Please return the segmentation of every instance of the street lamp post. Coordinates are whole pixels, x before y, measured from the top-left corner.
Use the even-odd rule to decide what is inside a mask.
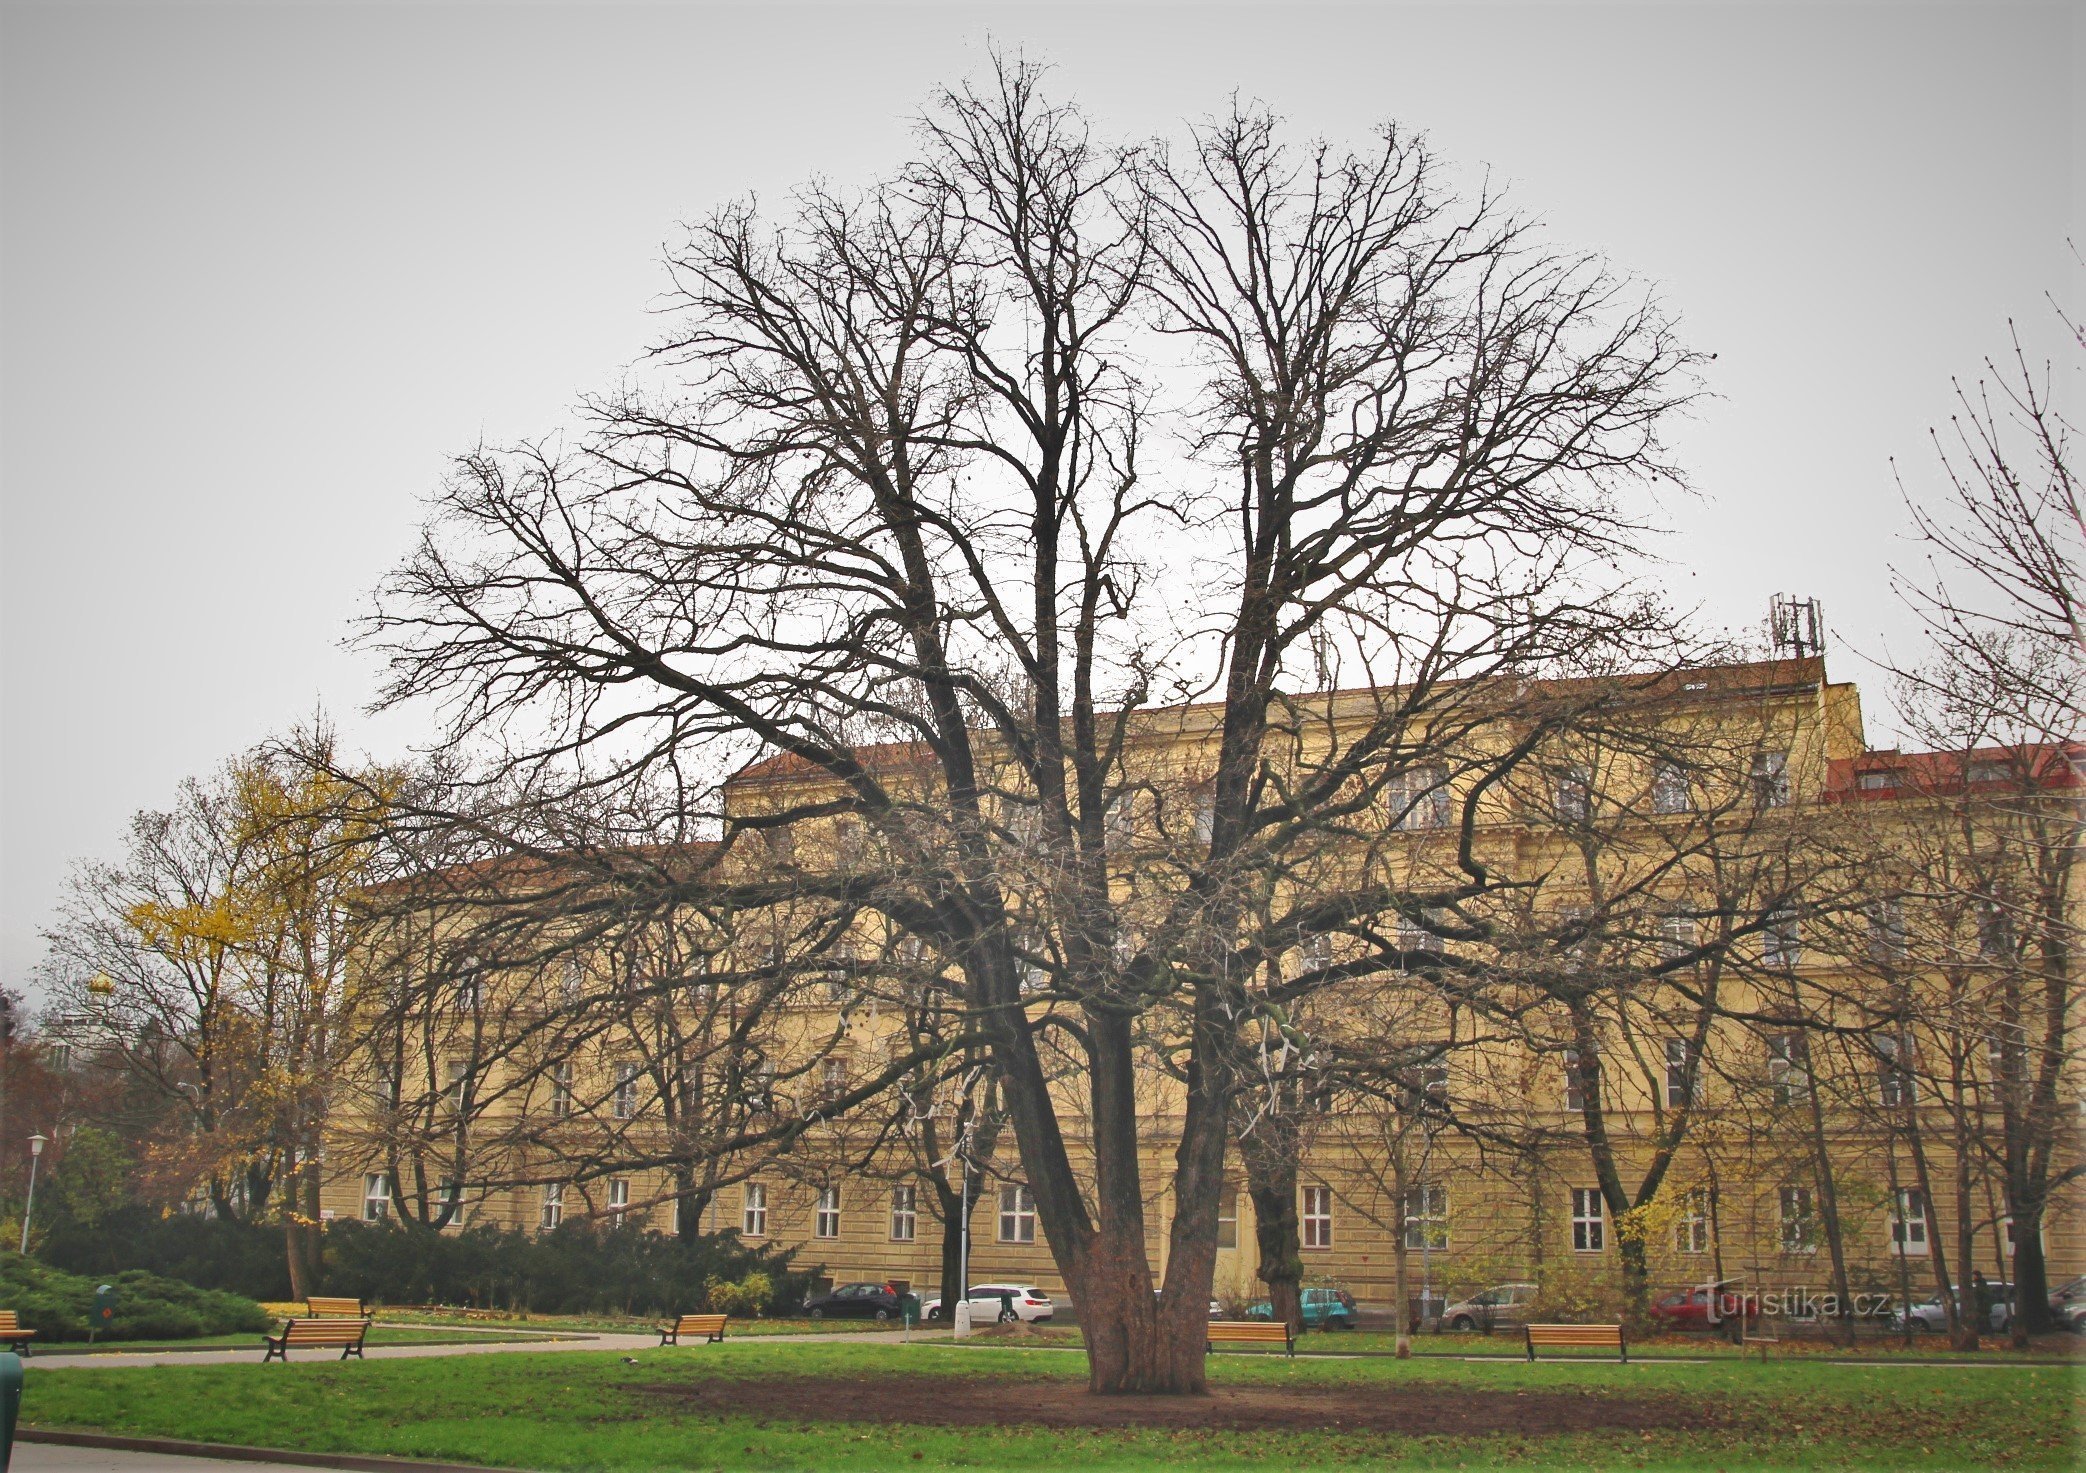
[[[29,1234],[38,1164],[48,1138],[39,1133],[29,1137],[32,1162],[21,1232],[19,1251],[26,1255]]]

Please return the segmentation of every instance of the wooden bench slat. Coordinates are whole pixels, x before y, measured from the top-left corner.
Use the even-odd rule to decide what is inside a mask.
[[[371,1321],[367,1318],[357,1320],[293,1318],[285,1321],[280,1334],[264,1337],[268,1349],[263,1362],[279,1358],[287,1362],[287,1351],[291,1346],[310,1347],[342,1347],[342,1360],[351,1357],[364,1358],[364,1345]]]
[[[721,1313],[680,1315],[671,1322],[659,1326],[662,1346],[679,1344],[681,1335],[699,1335],[708,1343],[720,1343],[725,1337],[726,1325],[729,1315]]]
[[[360,1298],[313,1296],[306,1299],[308,1312],[311,1317],[344,1316],[355,1318],[366,1318]]]
[[[1621,1361],[1628,1362],[1622,1324],[1532,1324],[1524,1325],[1527,1359],[1533,1363],[1538,1347],[1555,1347],[1613,1349]]]
[[[1272,1321],[1211,1321],[1207,1328],[1207,1347],[1212,1354],[1218,1344],[1281,1344],[1290,1355],[1294,1355],[1294,1342],[1287,1323]]]
[[[18,1312],[11,1310],[0,1310],[0,1345],[11,1347],[14,1353],[27,1357],[30,1351],[30,1341],[37,1335],[35,1330],[22,1327],[19,1323]]]

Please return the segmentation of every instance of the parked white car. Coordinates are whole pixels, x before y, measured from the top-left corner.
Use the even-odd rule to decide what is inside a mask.
[[[1055,1312],[1053,1302],[1038,1287],[1006,1283],[973,1285],[968,1294],[972,1324],[988,1324],[1005,1318],[1009,1306],[1015,1318],[1025,1322],[1050,1320]],[[921,1313],[925,1320],[941,1322],[947,1313],[942,1296],[937,1296],[922,1301]]]

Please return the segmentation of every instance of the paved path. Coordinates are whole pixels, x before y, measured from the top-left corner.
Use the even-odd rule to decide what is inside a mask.
[[[587,1351],[630,1352],[660,1348],[657,1333],[574,1333],[559,1339],[502,1340],[478,1344],[469,1343],[368,1345],[366,1358],[378,1360],[488,1354]],[[262,1364],[263,1349],[257,1336],[254,1345],[213,1350],[112,1352],[84,1355],[47,1355],[32,1357],[24,1367],[31,1378],[46,1370],[172,1365]],[[901,1337],[891,1332],[864,1331],[803,1335],[731,1335],[732,1343],[786,1344],[817,1341],[844,1343],[885,1342],[896,1344]],[[296,1353],[295,1364],[323,1363],[337,1359],[333,1352],[321,1349]]]

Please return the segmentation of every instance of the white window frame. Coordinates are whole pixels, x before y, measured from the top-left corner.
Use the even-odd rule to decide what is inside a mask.
[[[1878,1060],[1878,1101],[1884,1108],[1901,1108],[1918,1103],[1920,1091],[1911,1056],[1913,1051],[1903,1037],[1886,1032],[1872,1036],[1871,1043]]]
[[[569,1117],[573,1112],[573,1091],[572,1086],[573,1066],[570,1060],[563,1060],[553,1064],[548,1072],[550,1087],[550,1112],[553,1119],[561,1120]]]
[[[763,1238],[767,1236],[768,1204],[766,1184],[749,1182],[744,1185],[742,1191],[742,1209],[741,1236],[745,1238]]]
[[[1410,1250],[1445,1251],[1449,1246],[1449,1206],[1447,1185],[1439,1182],[1421,1182],[1407,1189],[1403,1206],[1403,1228],[1406,1248]]]
[[[840,1236],[841,1210],[840,1188],[836,1185],[830,1185],[820,1189],[815,1203],[814,1236],[820,1239],[836,1239]]]
[[[1793,907],[1783,907],[1767,914],[1760,932],[1760,959],[1763,967],[1791,971],[1801,964],[1802,940],[1800,915]]]
[[[1755,805],[1763,809],[1788,807],[1791,800],[1788,751],[1764,750],[1753,754],[1749,770],[1749,782]]]
[[[1580,1051],[1575,1048],[1567,1048],[1563,1053],[1564,1084],[1563,1093],[1563,1107],[1568,1113],[1583,1114],[1585,1107],[1583,1083],[1579,1073]]]
[[[918,1213],[917,1208],[917,1188],[912,1185],[897,1185],[892,1188],[890,1210],[889,1237],[892,1242],[913,1242],[917,1240]]]
[[[1800,1031],[1766,1034],[1767,1074],[1773,1103],[1780,1105],[1791,1105],[1808,1099],[1811,1083],[1808,1061],[1808,1037]]]
[[[1006,1184],[1000,1188],[997,1241],[1014,1244],[1033,1244],[1036,1240],[1036,1214],[1033,1196],[1026,1185]]]
[[[1217,1245],[1219,1249],[1235,1249],[1238,1244],[1238,1186],[1228,1181],[1220,1190],[1217,1232]]]
[[[1930,1254],[1930,1221],[1924,1196],[1917,1187],[1900,1187],[1895,1190],[1889,1202],[1890,1251],[1892,1256],[1925,1257]]]
[[[1667,1108],[1679,1108],[1697,1103],[1701,1100],[1701,1083],[1699,1070],[1695,1069],[1694,1051],[1689,1039],[1669,1038],[1664,1043],[1665,1065],[1663,1097]]]
[[[626,1178],[611,1178],[608,1183],[606,1211],[612,1225],[619,1226],[624,1225],[630,1211],[630,1181]]]
[[[1778,1190],[1780,1250],[1784,1253],[1815,1253],[1817,1249],[1818,1227],[1814,1198],[1810,1187],[1798,1185],[1783,1185]]]
[[[1448,786],[1448,769],[1443,763],[1428,763],[1408,769],[1393,780],[1387,798],[1394,818],[1393,827],[1400,831],[1415,832],[1446,828],[1450,824],[1452,795]]]
[[[1681,1195],[1678,1214],[1673,1227],[1674,1250],[1685,1255],[1701,1255],[1709,1252],[1709,1223],[1707,1193],[1706,1189],[1698,1187],[1687,1190]]]
[[[454,1113],[460,1115],[465,1112],[471,1069],[469,1061],[451,1058],[445,1061],[445,1079],[444,1098],[448,1108]]]
[[[1301,1248],[1308,1251],[1329,1251],[1334,1245],[1333,1195],[1329,1186],[1311,1185],[1302,1188],[1302,1205],[1299,1215]]]
[[[393,1192],[390,1174],[386,1172],[365,1173],[362,1217],[365,1222],[378,1222],[387,1219],[391,1213]]]
[[[612,1117],[618,1120],[634,1119],[638,1112],[638,1081],[641,1065],[635,1062],[623,1061],[614,1065],[614,1084],[612,1100]]]
[[[1668,759],[1657,759],[1654,763],[1651,791],[1652,809],[1656,815],[1673,815],[1691,812],[1694,807],[1694,799],[1686,767],[1679,762]]]
[[[1573,1252],[1595,1254],[1605,1253],[1605,1200],[1599,1188],[1572,1188],[1572,1230]]]
[[[1591,818],[1593,811],[1593,773],[1587,765],[1573,762],[1560,772],[1555,783],[1554,795],[1556,814],[1560,821],[1568,823],[1584,823]]]
[[[469,1213],[469,1200],[467,1188],[455,1178],[445,1177],[438,1184],[435,1205],[438,1213],[454,1204],[451,1214],[445,1226],[459,1229],[466,1226]]]
[[[553,1229],[561,1225],[563,1220],[565,1183],[545,1183],[542,1188],[539,1210],[539,1229],[544,1230]]]

